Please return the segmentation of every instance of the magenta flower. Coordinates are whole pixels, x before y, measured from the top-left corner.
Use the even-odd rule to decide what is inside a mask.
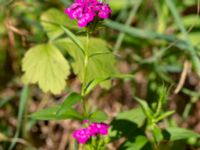
[[[99,130],[97,126],[98,123],[93,123],[91,124],[90,124],[88,128],[90,132],[91,137],[92,136],[96,136],[99,132]]]
[[[65,13],[68,14],[71,19],[77,19],[79,27],[84,27],[86,26],[93,21],[95,17],[98,17],[100,19],[105,19],[109,18],[110,15],[112,11],[111,10],[108,4],[105,4],[101,2],[98,2],[98,0],[75,0],[75,1],[70,7],[65,9]]]
[[[89,140],[91,136],[102,135],[107,135],[108,133],[108,131],[109,125],[108,125],[104,123],[97,123],[95,122],[91,124],[86,128],[83,128],[75,131],[73,134],[73,136],[80,144],[84,144],[85,143]],[[88,120],[87,120],[85,121],[83,122],[86,123],[87,123]]]
[[[87,142],[90,137],[90,132],[87,128],[83,128],[83,129],[76,130],[73,135],[74,138],[81,144],[83,144]]]
[[[109,134],[108,133],[108,131],[109,125],[108,125],[104,123],[93,123],[91,124],[90,124],[88,128],[89,128],[90,134],[92,136],[94,136],[98,134],[105,135]]]
[[[107,135],[108,133],[108,131],[109,125],[108,125],[104,123],[99,123],[97,126],[99,130],[99,134],[103,135]]]

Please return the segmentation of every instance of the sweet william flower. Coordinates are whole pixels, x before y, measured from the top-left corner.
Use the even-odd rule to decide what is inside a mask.
[[[79,142],[77,143],[84,144],[93,136],[102,135],[107,135],[108,133],[109,125],[104,123],[98,123],[94,122],[89,125],[88,126],[88,127],[76,130],[73,134],[73,137]],[[82,123],[86,124],[90,121],[86,120],[83,120],[85,121]]]
[[[109,18],[111,11],[111,10],[107,4],[103,4],[105,5],[102,5],[100,10],[98,14],[99,17],[103,19],[105,19]]]
[[[107,135],[108,133],[109,125],[108,125],[104,123],[97,123],[93,122],[95,123],[90,124],[88,128],[90,132],[90,135],[93,136],[97,135],[98,134],[103,135]]]
[[[84,144],[85,143],[89,140],[90,136],[90,132],[87,128],[83,128],[83,129],[76,130],[73,135],[73,136],[80,144]]]
[[[90,132],[91,137],[92,136],[96,136],[99,132],[99,130],[97,126],[97,123],[93,123],[91,124],[90,124],[88,128]]]
[[[99,125],[98,123],[99,133],[99,134],[103,135],[107,135],[108,133],[109,125],[108,125],[104,123],[100,123]]]
[[[75,0],[74,4],[73,2],[70,7],[65,9],[65,13],[68,14],[71,19],[77,19],[79,27],[86,27],[89,23],[93,22],[95,17],[96,17],[100,20],[101,19],[105,19],[109,18],[110,15],[112,11],[111,10],[108,4],[104,4],[103,2],[99,2],[96,0]]]

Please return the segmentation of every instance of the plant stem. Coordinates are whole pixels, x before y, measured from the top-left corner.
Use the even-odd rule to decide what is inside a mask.
[[[85,116],[89,115],[87,113],[85,101],[85,93],[86,81],[87,69],[89,54],[88,56],[89,42],[89,31],[87,31],[86,45],[85,48],[84,62],[83,73],[83,80],[81,92],[82,100],[82,107],[83,115]]]

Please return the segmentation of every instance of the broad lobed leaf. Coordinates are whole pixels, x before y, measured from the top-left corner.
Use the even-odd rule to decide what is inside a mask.
[[[25,55],[22,62],[22,69],[24,73],[23,77],[22,78],[24,83],[28,84],[29,83],[38,83],[39,87],[45,92],[49,91],[55,94],[59,94],[65,87],[66,86],[65,81],[70,72],[69,68],[69,64],[60,52],[54,45],[50,44],[42,44],[34,47],[29,50]]]
[[[86,79],[86,83],[88,83],[93,80],[97,78],[105,78],[112,75],[117,73],[117,70],[115,64],[116,63],[114,55],[110,52],[107,44],[104,40],[96,38],[90,38],[89,50],[88,52],[90,57],[88,63],[87,74]],[[72,67],[75,74],[77,74],[80,80],[82,81],[83,79],[83,73],[84,57],[82,52],[81,54],[80,48],[75,45],[69,38],[64,38],[66,39],[61,39],[56,41],[55,43],[59,48],[64,49],[65,49],[74,60],[72,63]],[[84,45],[86,42],[86,38],[84,37],[79,37],[79,39]],[[104,87],[109,87],[109,81],[106,81],[101,84]]]

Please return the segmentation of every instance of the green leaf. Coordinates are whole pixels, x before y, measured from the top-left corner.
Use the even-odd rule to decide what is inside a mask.
[[[136,100],[140,105],[144,113],[148,119],[153,119],[153,113],[151,109],[148,105],[146,101],[136,97],[134,97]]]
[[[39,87],[45,92],[49,91],[55,94],[57,94],[61,92],[65,87],[65,80],[69,74],[70,73],[69,66],[68,62],[66,60],[57,48],[51,44],[42,44],[34,47],[29,50],[25,55],[22,62],[22,69],[25,73],[22,79],[24,83],[38,83]]]
[[[76,45],[77,46],[78,46],[83,53],[84,55],[84,46],[83,45],[80,41],[76,36],[77,35],[74,35],[71,31],[66,28],[62,26],[61,27],[64,31],[69,37]]]
[[[147,138],[144,136],[140,135],[138,136],[132,141],[127,141],[121,146],[120,146],[119,150],[125,150],[123,149],[128,150],[141,150],[148,142]]]
[[[200,138],[200,134],[198,134],[190,130],[182,128],[170,128],[166,129],[164,132],[163,130],[164,139],[171,140],[169,141],[174,141],[186,139],[191,138]]]
[[[97,78],[107,78],[107,77],[117,73],[116,64],[115,66],[116,61],[114,55],[110,52],[107,44],[104,40],[96,38],[90,38],[89,46],[88,55],[91,56],[88,61],[88,66],[86,70],[86,84]],[[78,76],[81,81],[83,81],[84,55],[80,52],[80,48],[75,44],[68,38],[64,39],[58,40],[54,43],[60,48],[66,50],[73,59],[72,66],[74,73]],[[100,85],[106,88],[108,88],[110,82],[109,81],[105,81]],[[86,38],[84,37],[79,37],[79,40],[84,44],[86,44]]]
[[[67,16],[69,15],[65,15],[64,12],[62,12],[56,9],[52,8],[42,14],[40,19],[45,31],[46,31],[49,38],[49,39],[53,40],[55,39],[64,33],[64,32],[60,27],[59,25],[62,25],[67,27],[68,28],[73,29],[77,29],[78,27],[76,21],[72,20]]]
[[[145,30],[147,31],[138,28],[132,27],[119,23],[115,21],[109,20],[105,20],[105,25],[113,29],[117,30],[121,32],[123,32],[133,37],[136,37],[140,39],[145,39],[162,40],[166,41],[170,43],[175,42],[175,44],[174,45],[186,51],[188,51],[188,45],[187,41],[181,40],[182,39],[177,39],[175,36],[171,35],[161,34],[151,31]]]
[[[144,135],[144,132],[141,127],[143,126],[144,122],[145,116],[142,111],[141,108],[137,108],[130,111],[119,113],[115,119],[110,123],[110,127],[111,126],[109,134],[111,141],[124,137],[128,138],[126,139],[132,141],[133,141],[136,136],[140,135]],[[141,113],[138,113],[138,109],[139,111]]]
[[[134,109],[122,112],[117,115],[116,119],[119,119],[117,120],[121,119],[130,121],[136,124],[138,125],[136,126],[140,126],[138,127],[142,126],[143,122],[144,122],[146,117],[141,107],[137,107],[139,108],[134,108]]]
[[[176,5],[175,5],[174,1],[170,0],[165,0],[166,4],[169,8],[169,9],[171,12],[174,18],[176,23],[180,30],[182,35],[184,36],[184,38],[187,42],[188,47],[188,51],[190,54],[190,55],[192,62],[193,66],[195,70],[199,77],[200,75],[200,60],[196,53],[196,50],[189,38],[188,33],[184,25],[181,17],[177,11]]]
[[[159,98],[157,102],[156,111],[154,115],[154,117],[155,117],[159,116],[164,103],[165,103],[167,98],[168,92],[169,90],[163,85],[162,84],[161,88],[158,89],[158,92]]]
[[[97,78],[88,83],[88,84],[85,89],[85,93],[87,94],[96,87],[96,86],[104,81],[109,80],[115,78],[132,78],[135,76],[128,74],[114,74],[112,75],[107,77],[101,78]]]
[[[61,105],[57,112],[57,115],[62,114],[63,111],[67,111],[67,110],[71,109],[71,107],[81,100],[81,95],[77,93],[72,93],[66,97],[64,101]]]
[[[59,105],[52,107],[43,109],[32,114],[31,113],[31,118],[39,120],[58,120],[73,119],[82,120],[84,119],[82,115],[78,112],[75,110],[71,108],[72,109],[68,109],[64,111],[62,111],[62,113],[57,114],[58,110],[60,109],[60,105]]]
[[[172,113],[173,115],[175,111],[169,111],[165,112],[164,114],[161,114],[157,119],[156,117],[156,122],[158,122],[172,115]]]
[[[97,111],[93,112],[89,117],[89,120],[93,122],[102,122],[106,120],[107,120],[108,117],[106,113],[101,111]]]

